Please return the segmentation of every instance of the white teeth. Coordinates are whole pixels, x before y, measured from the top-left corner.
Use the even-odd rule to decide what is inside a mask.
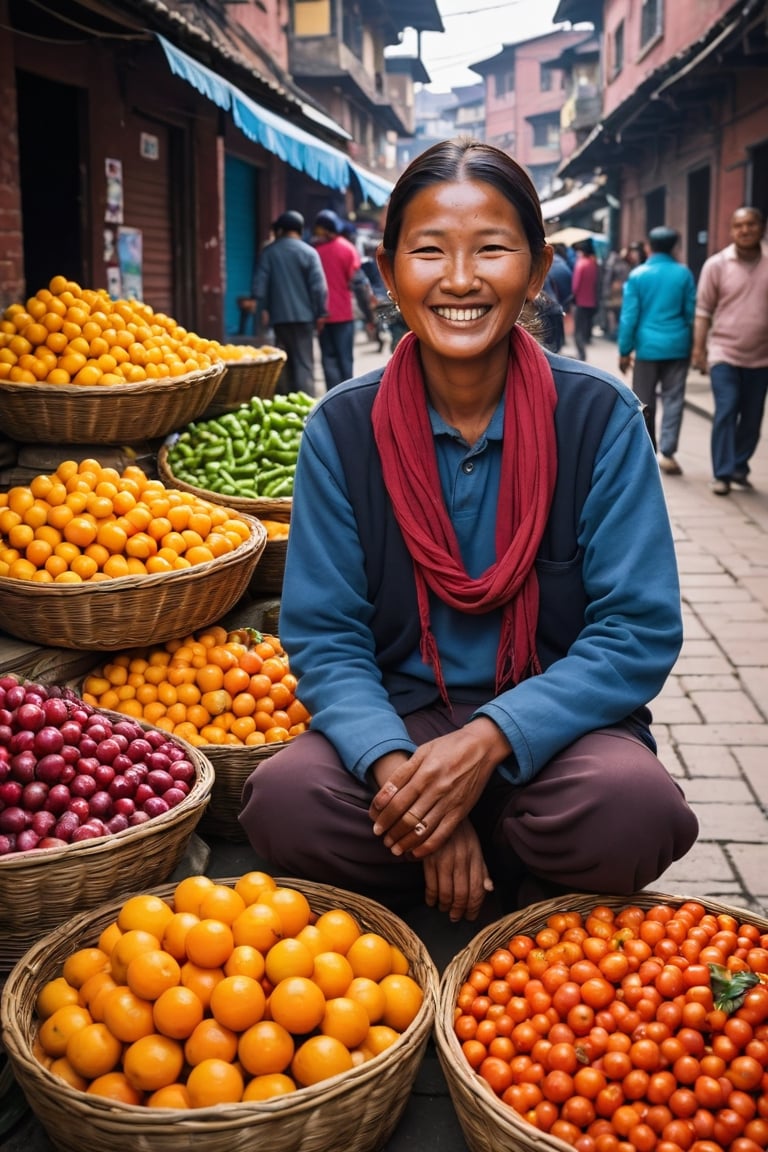
[[[476,320],[485,315],[488,309],[484,307],[465,308],[447,307],[437,307],[433,309],[437,315],[450,321],[469,321]]]

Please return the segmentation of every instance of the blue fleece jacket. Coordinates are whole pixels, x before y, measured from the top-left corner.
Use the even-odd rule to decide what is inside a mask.
[[[583,550],[584,626],[571,648],[543,672],[496,696],[493,689],[500,614],[467,616],[430,597],[431,622],[449,695],[475,698],[484,690],[477,712],[489,716],[503,730],[515,754],[499,769],[511,782],[526,783],[561,749],[591,730],[619,722],[658,694],[678,655],[682,641],[679,583],[673,541],[657,464],[637,398],[620,381],[578,361],[550,355],[554,376],[597,377],[613,394],[613,403],[597,453],[578,527],[578,543]],[[345,391],[367,385],[355,379],[332,390],[315,405],[304,430],[297,468],[279,628],[293,670],[300,678],[299,695],[313,717],[312,726],[333,742],[348,770],[362,779],[374,761],[391,750],[415,748],[385,689],[376,659],[365,558],[344,472],[325,410],[328,405],[343,405]],[[471,447],[431,409],[430,414],[443,493],[468,572],[475,575],[492,562],[503,427],[503,398],[483,437]],[[415,649],[402,663],[401,672],[434,683],[433,672]]]
[[[695,281],[690,269],[666,253],[652,253],[645,263],[632,270],[624,286],[618,334],[619,354],[625,356],[634,351],[638,360],[688,359],[691,353],[696,293]]]

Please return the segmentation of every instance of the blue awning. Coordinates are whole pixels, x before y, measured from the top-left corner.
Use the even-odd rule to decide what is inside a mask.
[[[394,185],[353,164],[345,153],[263,107],[232,83],[174,46],[161,35],[156,33],[172,72],[184,80],[220,108],[231,113],[235,124],[248,138],[257,143],[286,163],[328,187],[344,191],[350,186],[351,177],[355,177],[365,199],[377,206],[385,204]]]

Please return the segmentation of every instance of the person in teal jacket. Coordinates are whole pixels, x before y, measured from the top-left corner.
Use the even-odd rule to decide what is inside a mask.
[[[626,372],[634,360],[632,388],[644,406],[644,416],[653,445],[656,450],[656,403],[657,387],[661,390],[662,412],[658,459],[661,470],[670,475],[678,475],[683,472],[675,457],[683,414],[686,381],[691,355],[696,293],[695,281],[690,269],[676,260],[672,254],[680,235],[672,228],[660,226],[650,230],[648,241],[651,254],[646,262],[631,272],[624,286],[618,338],[620,371]]]
[[[657,753],[647,704],[657,697],[681,649],[682,623],[674,544],[658,467],[637,398],[625,384],[590,365],[545,352],[519,320],[531,314],[551,261],[536,191],[526,171],[502,150],[464,138],[436,144],[411,162],[392,192],[378,260],[383,279],[409,327],[386,366],[330,389],[306,420],[297,465],[279,627],[311,726],[255,767],[244,786],[240,821],[258,858],[273,870],[357,891],[401,910],[426,902],[455,920],[475,920],[492,888],[503,910],[575,890],[629,894],[648,886],[692,846],[697,820]]]

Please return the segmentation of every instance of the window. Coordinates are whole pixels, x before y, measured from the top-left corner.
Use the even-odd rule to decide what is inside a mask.
[[[532,122],[533,134],[533,144],[537,147],[544,147],[558,149],[560,141],[560,131],[559,114],[553,118],[540,117]]]
[[[540,66],[540,91],[551,91],[554,86],[554,80],[553,69],[548,65],[542,63]]]
[[[618,76],[621,72],[623,68],[624,56],[624,22],[622,19],[617,26],[613,34],[612,44],[611,65],[611,78]]]
[[[663,33],[663,0],[643,0],[641,11],[640,47],[643,48]]]
[[[495,73],[495,94],[498,98],[514,91],[515,83],[515,75],[514,66],[507,71]]]

